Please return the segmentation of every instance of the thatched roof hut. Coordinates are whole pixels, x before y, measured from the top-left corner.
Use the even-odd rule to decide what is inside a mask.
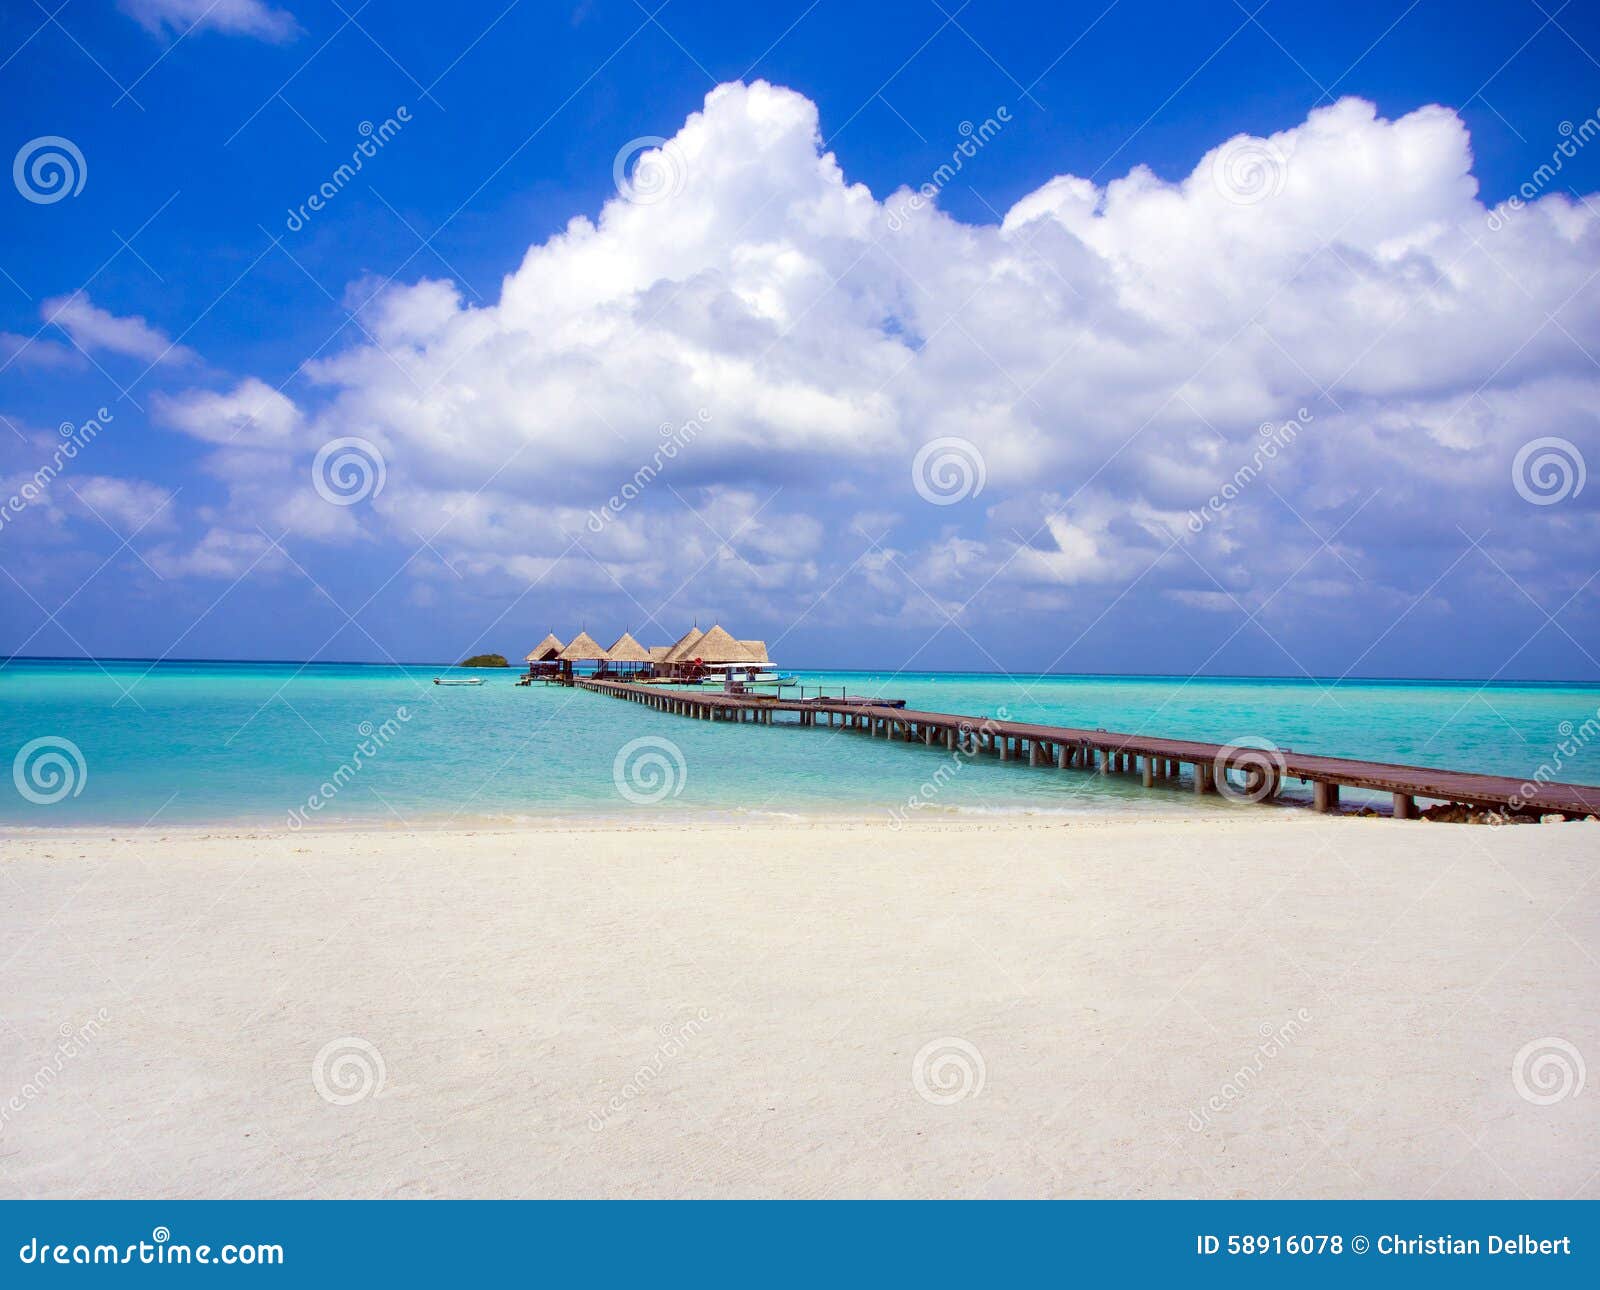
[[[719,625],[715,625],[696,641],[692,649],[692,657],[696,657],[706,664],[741,664],[757,662],[743,644],[734,638]]]
[[[559,655],[559,659],[566,662],[589,661],[610,661],[610,654],[600,647],[596,641],[585,632],[581,632]]]
[[[632,662],[647,663],[651,661],[651,654],[635,640],[627,631],[604,653],[609,662]]]
[[[548,635],[526,655],[525,661],[530,663],[551,661],[559,657],[565,646],[552,634]]]
[[[766,643],[760,640],[741,640],[737,642],[746,650],[753,662],[764,664],[770,663]]]
[[[676,642],[668,648],[664,661],[670,663],[675,663],[692,659],[695,655],[691,652],[704,634],[696,627],[688,632]]]
[[[670,652],[671,646],[653,646],[647,648],[652,663],[659,665],[666,662],[668,653]]]

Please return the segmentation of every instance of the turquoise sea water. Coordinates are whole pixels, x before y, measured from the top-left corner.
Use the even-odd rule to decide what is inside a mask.
[[[162,663],[11,660],[0,672],[0,823],[25,826],[242,823],[286,824],[292,815],[308,825],[490,823],[551,816],[879,814],[903,804],[938,774],[933,812],[1194,811],[1192,794],[982,760],[948,771],[949,754],[820,729],[696,722],[579,690],[513,684],[514,670],[485,672],[481,687],[435,687],[436,669],[323,664]],[[1264,739],[1293,749],[1527,777],[1543,763],[1567,781],[1600,785],[1600,740],[1582,746],[1582,724],[1600,712],[1600,687],[1571,685],[1116,677],[887,673],[801,673],[803,683],[907,699],[914,708],[1011,719],[1231,742]],[[624,763],[624,782],[645,798],[670,785],[661,801],[639,805],[620,792],[614,776],[618,754],[640,739],[669,741],[636,746]]]

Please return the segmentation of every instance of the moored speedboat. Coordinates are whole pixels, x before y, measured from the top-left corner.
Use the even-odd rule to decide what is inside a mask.
[[[793,675],[781,674],[770,671],[762,671],[744,679],[743,684],[747,687],[779,688],[797,684],[797,677]]]

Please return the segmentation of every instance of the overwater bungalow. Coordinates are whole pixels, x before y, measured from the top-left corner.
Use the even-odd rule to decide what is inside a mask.
[[[573,674],[575,663],[586,662],[598,664],[597,674],[604,672],[606,663],[610,661],[609,653],[604,649],[585,631],[580,631],[579,635],[558,655],[562,668],[562,674],[570,680]]]
[[[668,649],[657,665],[656,675],[663,678],[686,679],[694,669],[696,659],[692,649],[704,634],[697,627],[693,627]]]
[[[606,652],[608,666],[602,670],[614,679],[636,679],[645,673],[652,661],[650,652],[640,645],[630,633],[625,631]]]
[[[700,637],[693,647],[700,670],[713,679],[720,680],[729,688],[772,680],[765,643],[761,641],[742,641],[735,638],[719,625],[715,625]]]
[[[737,682],[743,684],[770,684],[779,679],[773,675],[765,641],[736,639],[719,624],[704,632],[695,626],[671,645],[644,647],[627,630],[607,649],[583,630],[566,646],[553,634],[548,635],[525,656],[528,668],[523,684],[538,679],[571,684],[577,664],[592,664],[594,678],[686,684],[703,681]]]
[[[525,680],[551,677],[560,673],[561,669],[559,657],[564,647],[561,641],[552,634],[548,635],[526,655],[525,661],[528,665]]]

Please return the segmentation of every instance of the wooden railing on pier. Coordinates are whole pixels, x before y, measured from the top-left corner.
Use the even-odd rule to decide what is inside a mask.
[[[590,691],[641,703],[663,712],[700,719],[771,723],[781,715],[803,726],[845,727],[893,740],[916,742],[1060,769],[1141,774],[1144,785],[1181,780],[1186,765],[1194,792],[1215,793],[1219,776],[1238,770],[1248,777],[1242,793],[1258,801],[1276,797],[1283,777],[1311,783],[1316,810],[1338,810],[1341,786],[1391,794],[1396,818],[1414,818],[1417,798],[1572,817],[1600,814],[1600,787],[1520,780],[1499,776],[1219,744],[867,705],[854,701],[800,700],[688,690],[578,677],[575,684]]]

